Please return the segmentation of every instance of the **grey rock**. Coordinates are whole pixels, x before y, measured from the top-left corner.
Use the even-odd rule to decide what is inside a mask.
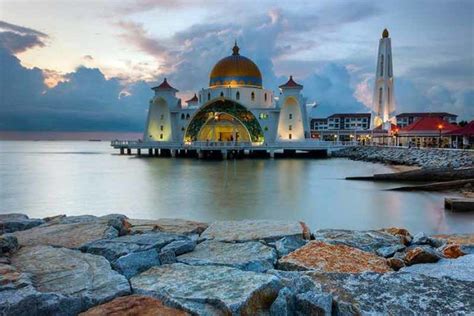
[[[313,280],[318,283],[324,292],[332,294],[335,302],[334,306],[336,314],[353,315],[376,315],[380,314],[387,315],[423,315],[472,314],[474,310],[474,301],[472,295],[473,282],[456,280],[451,278],[435,278],[413,273],[404,273],[400,272],[381,274],[368,272],[360,274],[332,273],[309,273]]]
[[[280,239],[275,242],[275,246],[279,258],[284,256],[303,246],[307,243],[307,241],[297,236],[289,236]]]
[[[383,257],[386,258],[392,257],[396,252],[403,251],[405,248],[405,246],[401,244],[397,244],[399,245],[388,246],[379,248],[376,252],[378,255]]]
[[[273,242],[287,236],[296,236],[304,239],[304,236],[305,231],[303,226],[300,222],[294,221],[260,220],[244,220],[240,221],[218,221],[211,224],[200,236],[207,239],[212,239],[220,241],[235,242],[255,241],[264,240],[267,242]]]
[[[416,245],[421,245],[430,244],[429,239],[429,238],[425,233],[421,232],[418,233],[413,236],[413,238],[411,244]]]
[[[307,276],[303,273],[296,271],[285,271],[273,269],[265,272],[267,273],[276,276],[286,288],[290,289],[294,293],[302,293],[310,291],[316,290],[315,285],[311,279],[311,278]]]
[[[432,263],[436,262],[442,258],[442,255],[435,249],[428,245],[421,245],[419,246],[413,246],[409,247],[405,253],[404,260],[405,264],[409,266],[409,265],[425,263]]]
[[[373,230],[361,231],[334,229],[324,229],[322,230],[318,230],[314,232],[314,238],[317,240],[332,244],[341,244],[359,249],[365,251],[375,253],[379,248],[402,245],[400,238],[385,232]]]
[[[161,251],[164,252],[168,251],[172,251],[174,252],[176,256],[193,251],[196,246],[197,242],[194,240],[190,239],[185,239],[174,241],[170,243],[163,247]]]
[[[0,214],[0,234],[11,233],[18,231],[27,230],[40,225],[45,222],[41,219],[30,219],[27,215],[23,214],[13,213],[8,214]]]
[[[183,309],[189,312],[201,315],[254,315],[268,312],[272,303],[276,298],[282,286],[278,279],[274,276],[246,271],[222,266],[194,266],[177,263],[152,268],[134,277],[130,280],[134,293],[156,297],[163,301],[167,305]]]
[[[175,254],[174,251],[169,250],[167,251],[161,251],[159,254],[159,258],[162,264],[172,264],[177,262],[177,259]]]
[[[52,292],[72,299],[80,305],[82,310],[86,309],[94,305],[102,303],[119,296],[125,295],[130,293],[130,287],[125,277],[112,270],[107,260],[103,257],[81,253],[80,251],[63,248],[56,248],[49,246],[36,246],[32,247],[23,247],[12,256],[12,265],[22,272],[31,275],[37,290],[44,293]]]
[[[290,289],[285,287],[279,291],[278,295],[276,299],[273,303],[270,308],[270,316],[290,316],[294,315],[295,307],[295,295]]]
[[[76,315],[82,310],[82,306],[80,300],[55,293],[44,293],[39,291],[33,286],[33,282],[28,275],[19,271],[13,266],[4,264],[0,264],[0,315],[30,316],[31,315]]]
[[[114,261],[120,257],[130,253],[143,251],[151,249],[155,249],[159,250],[171,242],[178,240],[189,240],[185,236],[168,233],[156,232],[158,233],[152,233],[129,235],[111,239],[104,239],[95,241],[85,244],[80,247],[81,251],[103,256],[110,261]]]
[[[154,266],[160,265],[159,255],[156,249],[151,249],[144,251],[136,252],[125,255],[112,262],[112,267],[117,271],[128,279]]]
[[[399,271],[404,272],[415,273],[437,278],[448,277],[459,280],[470,281],[474,281],[474,255],[466,255],[455,259],[442,259],[435,263],[430,263],[414,265],[402,269]]]
[[[297,295],[295,300],[296,310],[297,313],[303,315],[326,315],[330,316],[332,313],[332,296],[327,293],[319,293],[311,291]]]
[[[259,242],[230,243],[208,240],[197,245],[194,251],[177,257],[178,262],[194,265],[222,265],[237,268],[244,270],[259,272],[263,272],[269,269],[273,269],[274,265],[277,260],[276,250]]]
[[[156,220],[138,219],[127,219],[130,226],[131,233],[142,233],[149,232],[153,231],[174,233],[178,234],[191,235],[195,234],[199,235],[208,227],[207,223],[193,221],[181,219],[165,218]]]
[[[470,244],[466,245],[460,245],[461,247],[461,251],[466,254],[474,254],[474,246],[473,244]]]
[[[0,254],[12,253],[17,250],[19,246],[17,238],[13,235],[6,234],[0,236]]]

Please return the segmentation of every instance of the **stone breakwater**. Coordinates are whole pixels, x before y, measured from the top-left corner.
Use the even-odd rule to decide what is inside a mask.
[[[0,315],[287,315],[442,314],[474,314],[472,291],[474,287],[474,235],[448,235],[428,236],[422,233],[413,234],[400,228],[360,231],[329,229],[311,231],[304,223],[268,220],[222,221],[206,223],[176,219],[138,220],[115,214],[99,217],[89,215],[79,216],[59,216],[42,219],[30,219],[24,214],[0,214]]]
[[[378,162],[390,164],[410,165],[428,168],[451,168],[470,167],[474,166],[474,151],[430,149],[395,147],[361,146],[355,146],[342,149],[332,153],[332,157],[344,157],[352,159],[373,162]]]

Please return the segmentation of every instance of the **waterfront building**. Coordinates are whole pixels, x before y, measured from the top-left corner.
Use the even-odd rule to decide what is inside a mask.
[[[453,131],[447,132],[443,136],[450,137],[451,143],[451,147],[458,148],[474,148],[474,120],[469,122],[466,126],[459,128]]]
[[[405,146],[428,147],[450,147],[450,137],[445,136],[448,133],[459,129],[459,126],[450,123],[438,117],[425,116],[402,128],[397,127],[396,129],[392,130],[392,137],[396,138],[396,143]]]
[[[454,124],[457,122],[457,115],[445,112],[414,112],[406,113],[407,112],[396,115],[397,126],[401,128],[405,127],[411,124],[417,120],[424,117],[437,117],[449,123]]]
[[[391,41],[388,30],[384,29],[382,37],[379,41],[374,89],[373,104],[373,109],[371,127],[373,129],[383,125],[383,129],[388,130],[390,129],[391,124],[396,124],[395,109],[394,86],[393,68],[392,59]]]
[[[262,75],[257,65],[250,59],[240,55],[239,48],[236,43],[232,50],[232,55],[224,58],[217,62],[210,73],[209,86],[202,89],[184,104],[175,94],[179,91],[172,87],[166,79],[159,85],[153,88],[155,94],[149,105],[149,109],[145,132],[143,138],[143,142],[168,142],[188,144],[194,142],[224,142],[258,144],[263,145],[278,142],[295,142],[302,141],[309,137],[309,123],[306,107],[306,98],[302,95],[303,86],[299,84],[290,76],[287,82],[279,86],[279,94],[275,96],[273,91],[264,88]]]
[[[343,141],[360,140],[367,137],[370,133],[370,129],[371,113],[337,113],[325,118],[314,118],[310,120],[311,132],[311,137],[323,140],[338,140]]]

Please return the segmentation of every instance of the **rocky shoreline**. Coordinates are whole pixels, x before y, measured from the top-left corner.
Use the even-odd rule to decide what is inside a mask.
[[[90,215],[78,216],[58,216],[42,219],[31,219],[22,214],[0,214],[0,315],[147,315],[314,315],[407,314],[474,314],[472,291],[474,284],[474,234],[428,236],[422,233],[412,234],[401,228],[360,231],[329,229],[311,231],[303,222],[267,220],[223,221],[206,223],[176,219],[138,220],[115,214],[99,217]]]
[[[386,147],[378,146],[355,146],[339,150],[332,153],[332,157],[343,157],[358,160],[373,162],[377,162],[389,164],[416,166],[424,168],[453,168],[470,167],[474,166],[474,151],[460,150],[429,149],[425,148]]]

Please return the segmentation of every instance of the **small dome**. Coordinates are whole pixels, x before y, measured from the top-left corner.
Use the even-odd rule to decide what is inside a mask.
[[[389,37],[389,33],[387,29],[386,28],[383,30],[382,37],[384,38],[388,38]]]
[[[262,87],[262,78],[260,70],[254,62],[247,58],[239,54],[239,48],[235,42],[232,55],[224,58],[217,62],[213,68],[210,75],[210,87],[225,86],[241,86]]]

